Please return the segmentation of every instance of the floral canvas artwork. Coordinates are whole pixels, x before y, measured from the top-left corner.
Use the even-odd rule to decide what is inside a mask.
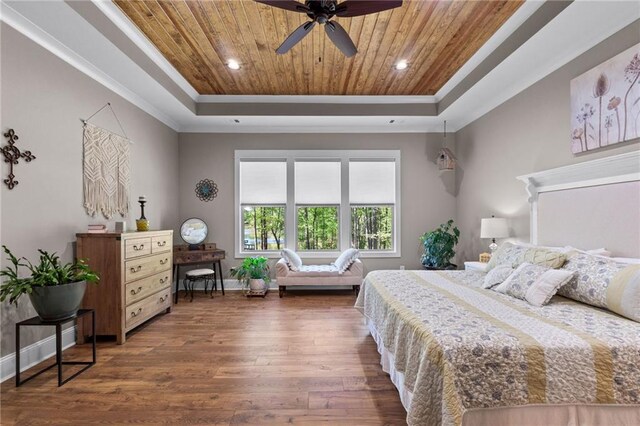
[[[640,137],[640,43],[583,74],[571,81],[571,150],[575,154],[594,150],[618,143],[635,139]]]

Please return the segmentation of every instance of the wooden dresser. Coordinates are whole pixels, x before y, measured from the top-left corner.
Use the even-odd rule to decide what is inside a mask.
[[[89,284],[84,297],[82,307],[96,309],[96,335],[115,335],[119,345],[126,341],[126,333],[161,312],[170,312],[172,304],[171,296],[172,290],[173,230],[162,231],[93,234],[87,233],[77,233],[77,258],[86,259],[89,266],[100,274],[100,280],[97,285]],[[78,340],[83,341],[85,337],[85,323],[78,322]],[[86,330],[90,330],[91,326],[87,324]]]

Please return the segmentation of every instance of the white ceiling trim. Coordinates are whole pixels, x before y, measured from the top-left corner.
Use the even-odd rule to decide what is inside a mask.
[[[199,95],[197,99],[198,103],[293,103],[306,104],[310,103],[321,104],[428,104],[437,103],[436,96],[358,96],[326,95]]]
[[[195,101],[197,101],[199,94],[193,87],[162,54],[153,43],[150,42],[147,38],[115,4],[110,0],[91,0],[100,10],[152,60],[172,80]]]
[[[148,102],[109,76],[52,36],[2,1],[0,4],[0,19],[4,22],[75,68],[151,115],[176,131],[179,131],[179,125],[172,119],[157,109]]]
[[[640,9],[636,1],[598,1],[576,0],[477,83],[464,93],[449,107],[439,117],[455,124],[457,128],[461,129],[525,90],[614,34],[640,18]]]
[[[438,91],[435,96],[439,102],[492,53],[506,40],[529,18],[546,2],[543,0],[528,0],[516,10],[516,11],[481,47]]]

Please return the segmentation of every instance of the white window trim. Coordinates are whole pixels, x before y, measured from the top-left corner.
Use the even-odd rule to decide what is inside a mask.
[[[384,258],[401,257],[401,156],[399,150],[236,150],[234,156],[234,242],[235,258],[241,258],[258,255],[270,258],[279,258],[281,254],[276,251],[259,251],[243,252],[244,239],[241,216],[240,198],[239,165],[240,161],[287,161],[287,203],[285,209],[285,232],[292,234],[285,237],[285,248],[296,251],[297,239],[294,170],[295,161],[314,160],[341,160],[341,203],[339,209],[339,238],[340,244],[339,251],[304,251],[299,253],[305,258],[335,258],[344,250],[350,247],[350,240],[351,214],[349,200],[349,161],[394,161],[396,165],[395,193],[396,197],[393,221],[393,234],[394,249],[382,251],[361,250],[361,258]]]

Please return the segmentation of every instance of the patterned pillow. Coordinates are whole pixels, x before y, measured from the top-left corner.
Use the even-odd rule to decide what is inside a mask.
[[[521,264],[525,262],[556,269],[561,267],[565,262],[567,257],[564,253],[557,251],[533,247],[526,250],[518,260],[517,263]]]
[[[562,269],[577,272],[576,276],[558,291],[559,294],[568,298],[592,305],[598,307],[607,308],[607,289],[614,276],[628,265],[620,264],[610,259],[578,252],[569,253],[568,259]]]
[[[612,311],[635,321],[640,322],[640,265],[632,265],[626,267],[615,275],[607,288],[606,297],[607,308]]]
[[[282,258],[284,258],[288,266],[291,271],[298,272],[303,265],[302,261],[300,257],[297,253],[292,250],[288,249],[282,249],[281,254]]]
[[[526,294],[529,289],[540,276],[551,269],[543,266],[527,263],[523,263],[515,269],[515,270],[504,282],[493,289],[498,292],[509,295],[522,300],[526,300]]]
[[[486,274],[484,281],[481,288],[489,289],[505,281],[514,271],[512,267],[507,265],[501,265],[494,268]]]
[[[529,248],[511,243],[505,242],[493,254],[487,265],[486,270],[488,272],[499,265],[506,265],[512,267],[520,263],[518,261]]]
[[[547,304],[553,296],[557,293],[558,289],[567,283],[575,276],[576,272],[565,270],[549,269],[540,276],[528,289],[525,295],[525,300],[532,305],[540,307]]]

